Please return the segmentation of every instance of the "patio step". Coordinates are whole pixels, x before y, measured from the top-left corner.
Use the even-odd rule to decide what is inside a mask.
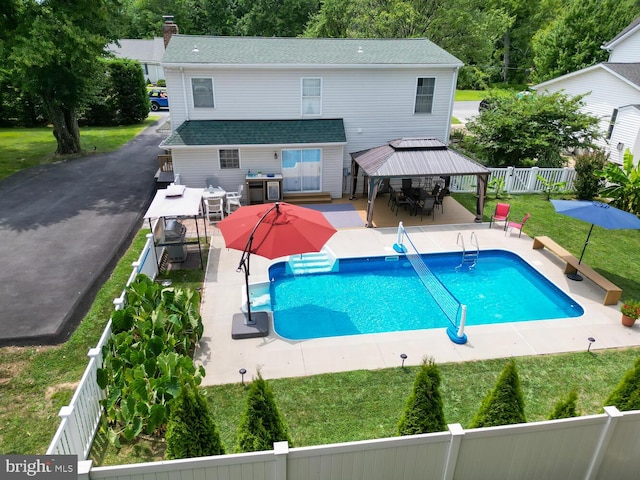
[[[285,193],[283,196],[283,200],[288,203],[295,204],[309,204],[328,203],[332,202],[331,196],[329,192],[312,192],[308,193]]]
[[[332,252],[327,249],[323,249],[322,251],[290,256],[289,260],[287,263],[287,270],[294,275],[316,273],[320,273],[336,271],[337,268],[336,259]]]

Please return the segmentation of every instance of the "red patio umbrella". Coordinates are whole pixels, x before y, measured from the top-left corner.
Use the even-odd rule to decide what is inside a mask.
[[[244,270],[247,295],[247,314],[244,322],[250,325],[255,323],[251,316],[248,279],[250,273],[249,268],[250,254],[256,254],[271,259],[290,255],[320,251],[327,241],[336,233],[336,229],[331,225],[320,211],[282,202],[271,204],[263,204],[241,207],[217,224],[223,236],[226,246],[243,252],[237,271]]]

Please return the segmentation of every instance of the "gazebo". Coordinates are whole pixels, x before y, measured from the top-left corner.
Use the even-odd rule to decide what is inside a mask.
[[[355,194],[359,169],[362,168],[368,180],[368,198],[366,227],[372,227],[374,203],[378,190],[384,179],[426,177],[445,177],[467,175],[476,175],[478,179],[477,186],[476,222],[482,222],[482,215],[485,199],[488,179],[490,172],[487,168],[468,157],[452,149],[439,140],[423,138],[405,138],[393,140],[385,145],[357,152],[351,153],[353,178],[352,195]]]

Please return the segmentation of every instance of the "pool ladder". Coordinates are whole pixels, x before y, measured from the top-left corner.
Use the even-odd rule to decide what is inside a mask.
[[[470,247],[475,247],[475,250],[467,251],[462,234],[463,233],[459,232],[457,238],[457,245],[462,248],[462,256],[461,263],[454,269],[457,271],[465,265],[467,265],[469,270],[473,269],[476,266],[479,254],[479,247],[477,237],[474,231],[471,233],[470,242]]]

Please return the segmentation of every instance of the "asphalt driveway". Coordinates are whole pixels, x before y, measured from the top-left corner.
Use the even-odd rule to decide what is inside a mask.
[[[161,135],[156,132],[158,122],[116,152],[90,155],[84,158],[24,170],[0,182],[0,346],[13,345],[55,344],[66,340],[90,307],[98,290],[109,276],[118,260],[141,225],[141,220],[155,192],[155,180]]]

